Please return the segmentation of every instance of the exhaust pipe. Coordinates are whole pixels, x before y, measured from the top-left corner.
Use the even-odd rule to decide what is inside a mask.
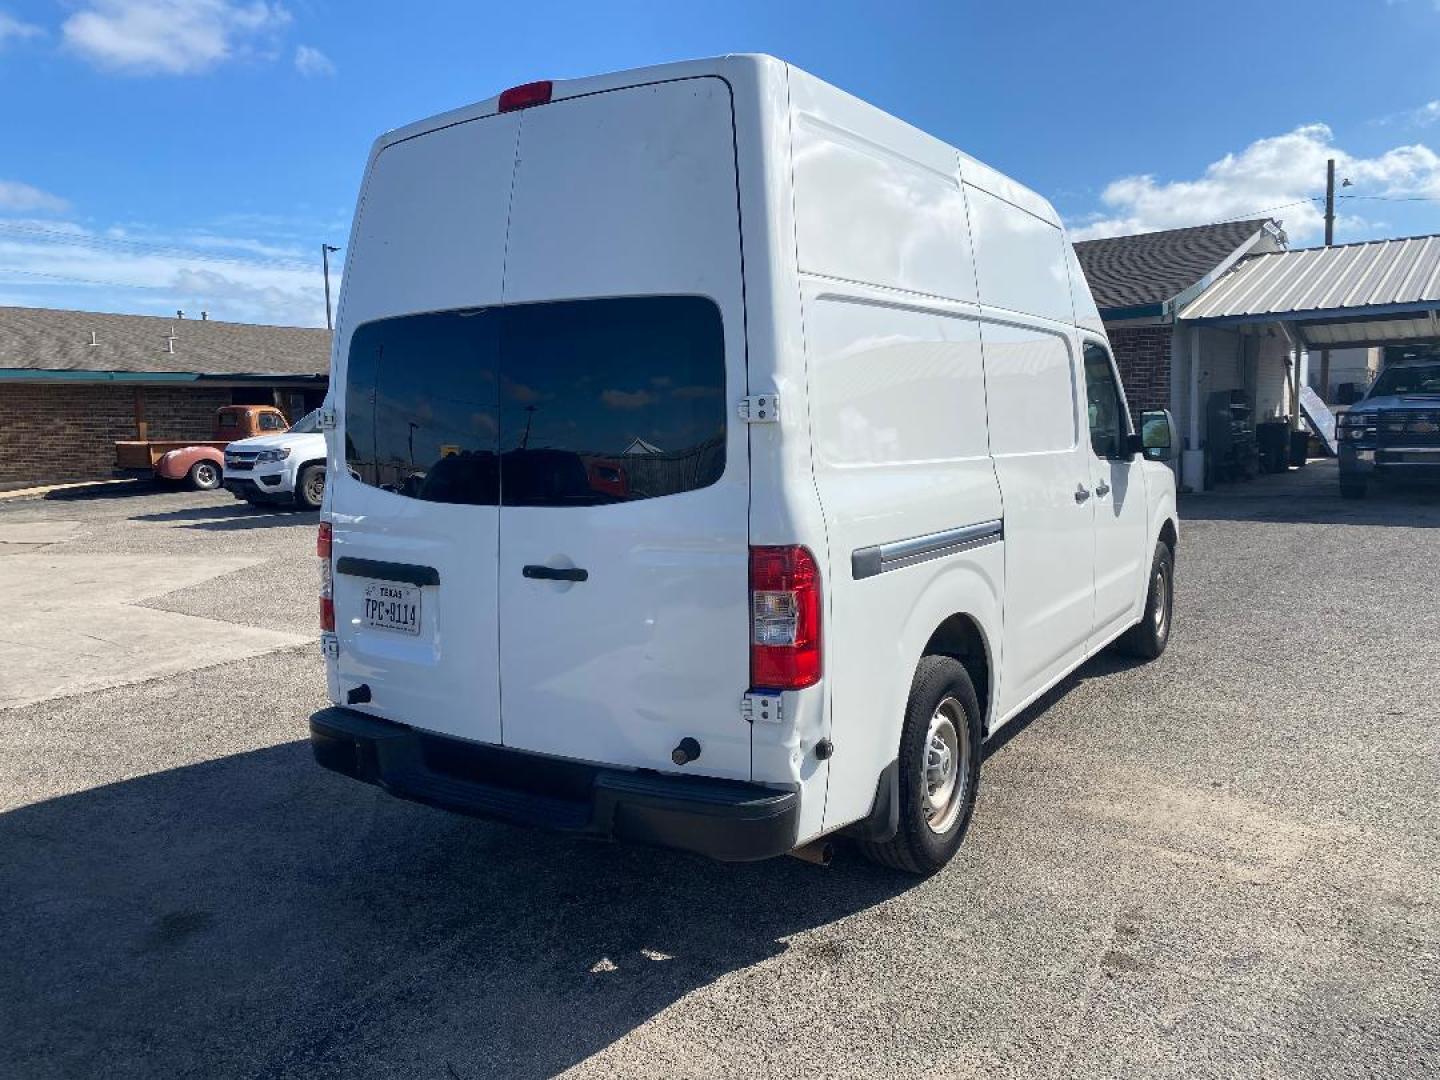
[[[821,866],[830,866],[834,853],[834,843],[828,839],[821,839],[791,850],[788,854],[798,859]]]

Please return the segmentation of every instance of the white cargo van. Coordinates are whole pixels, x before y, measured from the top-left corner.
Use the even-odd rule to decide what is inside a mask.
[[[982,743],[1073,668],[1118,638],[1144,657],[1159,655],[1169,634],[1176,523],[1167,414],[1147,414],[1136,433],[1093,301],[1053,208],[1043,199],[944,143],[776,59],[738,55],[585,79],[536,83],[381,136],[370,155],[348,251],[333,362],[328,477],[319,547],[325,569],[321,609],[332,706],[311,718],[312,746],[320,764],[410,799],[478,816],[682,848],[729,860],[824,854],[842,829],[878,860],[918,873],[941,867],[960,844],[974,803]]]

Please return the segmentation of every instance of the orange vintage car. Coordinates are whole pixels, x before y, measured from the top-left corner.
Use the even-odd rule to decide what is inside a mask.
[[[116,467],[123,470],[145,470],[162,479],[175,481],[186,480],[198,490],[218,489],[223,480],[224,449],[230,442],[262,434],[283,431],[290,425],[280,409],[266,405],[235,405],[220,408],[215,415],[213,439],[206,441],[174,440],[131,440],[115,442]]]

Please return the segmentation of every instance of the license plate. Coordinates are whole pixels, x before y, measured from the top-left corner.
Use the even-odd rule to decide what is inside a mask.
[[[420,633],[421,591],[418,587],[377,582],[366,585],[363,602],[363,623],[372,628],[415,635]]]

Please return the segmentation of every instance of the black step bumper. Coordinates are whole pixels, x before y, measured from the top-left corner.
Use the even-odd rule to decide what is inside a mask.
[[[752,861],[786,853],[795,847],[799,823],[799,792],[734,781],[633,771],[560,760],[424,732],[336,706],[319,711],[310,718],[311,744],[316,761],[324,767],[381,788],[398,797],[476,817],[690,851],[725,861]]]

